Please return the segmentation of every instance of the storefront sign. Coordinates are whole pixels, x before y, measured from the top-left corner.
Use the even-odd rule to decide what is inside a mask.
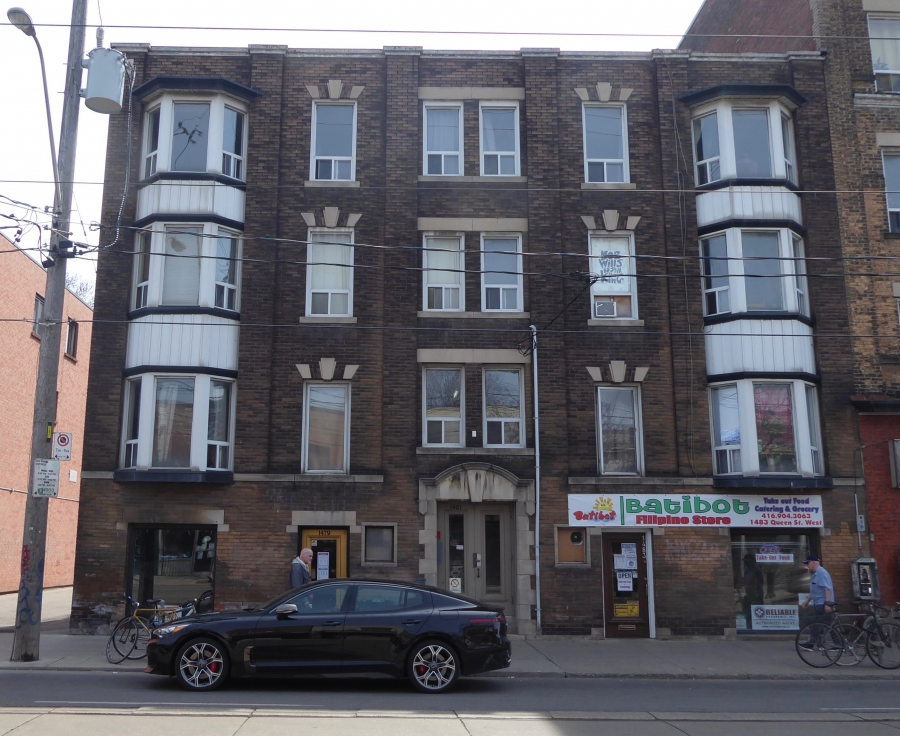
[[[638,618],[640,614],[639,611],[639,601],[631,601],[624,603],[613,603],[613,616],[619,618]]]
[[[617,591],[622,592],[633,592],[633,578],[631,572],[616,572],[617,586]]]
[[[797,630],[799,626],[799,619],[798,606],[788,605],[752,605],[750,613],[751,626],[754,631],[763,630]]]
[[[755,557],[756,563],[777,564],[794,564],[794,555],[791,553],[756,553]]]
[[[326,551],[321,551],[317,553],[317,567],[316,580],[327,580],[329,577],[329,565],[330,553]]]
[[[754,496],[747,495],[603,494],[568,494],[569,523],[574,526],[610,527],[621,526],[720,526],[742,528],[762,528],[787,527],[815,528],[824,526],[821,496],[766,495]]]

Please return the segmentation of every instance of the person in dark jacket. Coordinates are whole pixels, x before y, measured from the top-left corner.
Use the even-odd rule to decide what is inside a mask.
[[[296,558],[292,562],[290,574],[290,584],[291,588],[296,588],[311,582],[311,578],[309,566],[313,558],[313,551],[309,548],[304,548]]]

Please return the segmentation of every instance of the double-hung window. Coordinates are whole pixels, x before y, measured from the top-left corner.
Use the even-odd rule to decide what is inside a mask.
[[[597,392],[598,448],[600,472],[604,474],[641,474],[643,466],[641,432],[641,413],[638,387],[619,387],[599,386]]]
[[[307,316],[325,317],[330,316],[345,317],[352,316],[353,272],[354,257],[353,238],[353,231],[348,229],[309,230],[307,250]]]
[[[222,155],[222,175],[240,180],[244,179],[244,114],[229,107],[224,108],[224,125]]]
[[[125,401],[125,417],[123,459],[122,468],[133,468],[137,466],[138,460],[138,450],[141,404],[141,395],[142,381],[140,377],[126,382]]]
[[[424,235],[423,262],[424,311],[461,311],[465,310],[464,285],[464,235]]]
[[[883,156],[883,164],[888,215],[889,232],[894,233],[900,233],[900,154],[885,154]]]
[[[583,104],[583,121],[586,182],[625,182],[629,181],[628,162],[626,109],[624,105],[609,105]]]
[[[140,309],[147,306],[149,285],[151,232],[141,232],[137,234],[135,245],[134,288],[133,309]]]
[[[355,179],[356,116],[356,105],[344,103],[313,102],[312,174],[311,179],[318,180],[351,181]]]
[[[810,456],[813,473],[819,475],[824,473],[823,468],[821,448],[822,444],[817,392],[816,387],[811,385],[805,385],[805,390],[807,405],[807,416],[809,432],[810,446]]]
[[[231,412],[231,394],[232,382],[211,379],[209,392],[207,443],[207,468],[227,470],[230,462]]]
[[[463,175],[463,107],[459,105],[435,105],[425,104],[424,109],[425,135],[424,168],[424,175]]]
[[[160,376],[156,378],[155,395],[154,428],[151,465],[156,468],[191,468],[191,444],[193,420],[195,382],[194,377],[178,376]]]
[[[796,157],[792,118],[782,112],[781,120],[782,148],[786,178],[791,182],[797,184],[796,169]]]
[[[518,176],[520,171],[519,156],[519,106],[499,103],[480,103],[481,176]]]
[[[159,143],[160,123],[160,108],[159,107],[147,113],[145,122],[144,151],[144,170],[143,175],[145,179],[156,174]]]
[[[482,311],[497,311],[514,312],[523,311],[521,239],[520,235],[507,235],[483,234],[481,238],[482,250]]]
[[[721,474],[740,473],[742,469],[741,460],[741,438],[738,405],[737,388],[734,384],[711,389],[711,399],[713,419],[713,445],[716,473]]]
[[[701,241],[704,297],[704,306],[705,314],[710,316],[730,312],[729,289],[729,270],[727,256],[727,238],[723,233]]]
[[[464,369],[459,367],[437,367],[423,369],[424,414],[423,421],[423,445],[428,446],[462,446],[464,441],[462,409],[464,405]]]
[[[78,322],[74,320],[70,319],[67,322],[66,345],[65,354],[74,359],[77,355],[78,331]]]
[[[631,235],[590,235],[592,285],[591,289],[592,299],[592,317],[597,319],[612,318],[637,318],[637,309],[633,241]]]
[[[165,242],[161,304],[168,306],[197,306],[199,298],[200,284],[201,242],[203,238],[203,228],[189,225],[170,225],[165,228]]]
[[[174,111],[174,118],[172,130],[172,146],[170,170],[181,172],[206,172],[210,122],[210,107],[209,103],[177,102],[173,105]]]
[[[732,109],[732,116],[736,169],[737,178],[772,178],[772,164],[769,125],[769,114],[767,109]]]
[[[215,281],[215,293],[214,298],[216,307],[233,311],[237,309],[237,265],[239,242],[237,235],[220,229],[219,236],[216,240]]]
[[[305,386],[303,424],[303,473],[347,473],[349,465],[350,384],[307,382]]]
[[[876,89],[880,92],[900,92],[900,17],[888,17],[868,16],[868,22],[871,52],[876,82]]]
[[[489,368],[484,370],[483,378],[484,428],[485,447],[521,447],[524,443],[523,408],[523,382],[521,370],[509,368]]]
[[[698,186],[721,180],[719,134],[718,127],[718,116],[716,111],[693,120],[693,128],[696,168],[696,182]]]
[[[785,311],[785,302],[782,272],[779,233],[773,232],[741,231],[741,237],[746,303],[748,312],[760,311],[773,312]]]
[[[36,295],[35,297],[33,315],[32,333],[37,337],[41,337],[43,332],[43,320],[45,301],[43,297]]]
[[[802,314],[808,316],[809,312],[807,296],[808,292],[808,285],[806,272],[805,251],[803,241],[797,236],[791,233],[791,238],[795,287],[796,291],[797,305],[797,311]]]

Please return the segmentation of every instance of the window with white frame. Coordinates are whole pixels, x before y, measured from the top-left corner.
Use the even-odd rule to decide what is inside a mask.
[[[889,232],[894,233],[900,233],[900,154],[893,154],[883,153],[883,165],[888,215]]]
[[[232,461],[234,382],[220,377],[205,375],[148,374],[127,379],[125,386],[121,464],[122,468],[157,469],[230,470]]]
[[[65,354],[74,359],[77,355],[78,333],[78,322],[72,319],[68,319],[67,325]]]
[[[607,318],[633,319],[637,317],[637,304],[633,240],[631,235],[605,234],[590,234],[591,273],[593,281],[591,288],[592,301],[591,314],[592,318],[600,319]]]
[[[637,387],[601,386],[597,390],[598,451],[601,474],[627,474],[636,475],[642,473],[643,465],[641,433],[641,416],[639,391]]]
[[[165,229],[163,270],[161,304],[168,306],[196,306],[199,302],[201,259],[201,242],[203,238],[203,227],[190,225],[168,225]]]
[[[521,370],[510,368],[486,368],[483,373],[484,443],[485,447],[521,447],[524,443],[523,408],[523,379]]]
[[[307,382],[304,387],[303,441],[303,473],[347,473],[349,468],[350,384]]]
[[[718,116],[716,111],[695,119],[693,123],[694,146],[695,150],[696,183],[698,186],[721,180],[719,135],[718,128]]]
[[[785,310],[782,263],[779,241],[779,233],[775,232],[741,231],[741,239],[747,312],[758,311],[776,312]]]
[[[521,240],[521,235],[481,234],[482,252],[482,311],[499,311],[514,312],[523,311]]]
[[[729,271],[727,257],[727,239],[723,233],[701,241],[705,314],[712,315],[730,312],[729,293]]]
[[[518,176],[520,168],[519,159],[519,131],[518,106],[500,103],[481,103],[480,110],[481,176]]]
[[[629,176],[626,109],[624,105],[606,105],[585,103],[583,107],[583,124],[586,182],[629,182]]]
[[[808,293],[808,284],[806,270],[804,242],[792,232],[791,236],[793,261],[793,268],[795,276],[794,280],[797,302],[797,311],[805,315],[809,316]]]
[[[354,261],[353,230],[330,228],[330,229],[309,230],[307,250],[307,316],[332,317],[347,317],[353,315],[353,306],[352,302]]]
[[[147,178],[157,173],[157,163],[159,143],[160,121],[160,108],[159,107],[147,113],[145,123],[144,148],[144,178]]]
[[[789,474],[818,475],[823,473],[819,409],[815,385],[797,379],[774,378],[766,380],[747,379],[710,388],[715,474]]]
[[[791,117],[782,112],[781,119],[782,151],[786,176],[789,181],[796,184],[797,183],[796,170],[796,156],[794,139],[793,124]]]
[[[355,179],[356,113],[356,105],[352,103],[318,102],[313,102],[312,145],[312,168],[311,178],[315,180],[351,181]]]
[[[35,295],[33,315],[32,333],[40,338],[43,333],[43,318],[45,305],[45,301],[43,297]]]
[[[423,262],[423,281],[424,301],[423,310],[428,311],[465,311],[464,266],[464,235],[425,234],[424,239]]]
[[[239,244],[240,242],[236,233],[231,233],[220,229],[219,236],[216,240],[215,283],[215,307],[233,311],[237,309],[237,271]]]
[[[172,130],[172,149],[170,170],[181,172],[207,172],[209,128],[210,124],[210,107],[209,103],[185,102],[176,102],[173,106],[174,120]]]
[[[732,116],[736,170],[737,178],[772,178],[772,159],[769,128],[769,111],[765,109],[732,109]]]
[[[244,179],[244,114],[230,107],[225,107],[224,114],[224,126],[222,152],[223,156],[222,165],[222,171],[223,175],[240,180]]]
[[[425,129],[424,142],[424,155],[423,174],[428,175],[463,175],[463,107],[459,105],[450,105],[443,103],[438,105],[424,104],[424,125]]]
[[[148,306],[149,275],[150,271],[151,233],[147,232],[141,232],[136,235],[135,246],[134,281],[133,309],[140,309]]]
[[[876,91],[881,92],[900,92],[900,16],[868,16],[868,25],[873,66],[876,82]]]
[[[423,446],[462,446],[464,442],[462,406],[464,406],[464,370],[460,367],[436,367],[423,369],[423,380],[424,413],[423,422]]]

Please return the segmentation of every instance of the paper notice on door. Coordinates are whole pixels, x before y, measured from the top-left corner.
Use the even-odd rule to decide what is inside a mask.
[[[640,606],[638,601],[631,601],[624,603],[613,603],[613,615],[617,618],[638,618],[640,615]]]
[[[621,554],[627,557],[637,558],[637,543],[621,543]]]
[[[327,580],[329,577],[329,567],[330,553],[326,551],[317,553],[316,576],[316,580]]]
[[[617,592],[633,592],[633,578],[631,572],[617,572],[616,576]]]
[[[637,558],[621,554],[616,554],[614,557],[614,570],[637,570]]]

